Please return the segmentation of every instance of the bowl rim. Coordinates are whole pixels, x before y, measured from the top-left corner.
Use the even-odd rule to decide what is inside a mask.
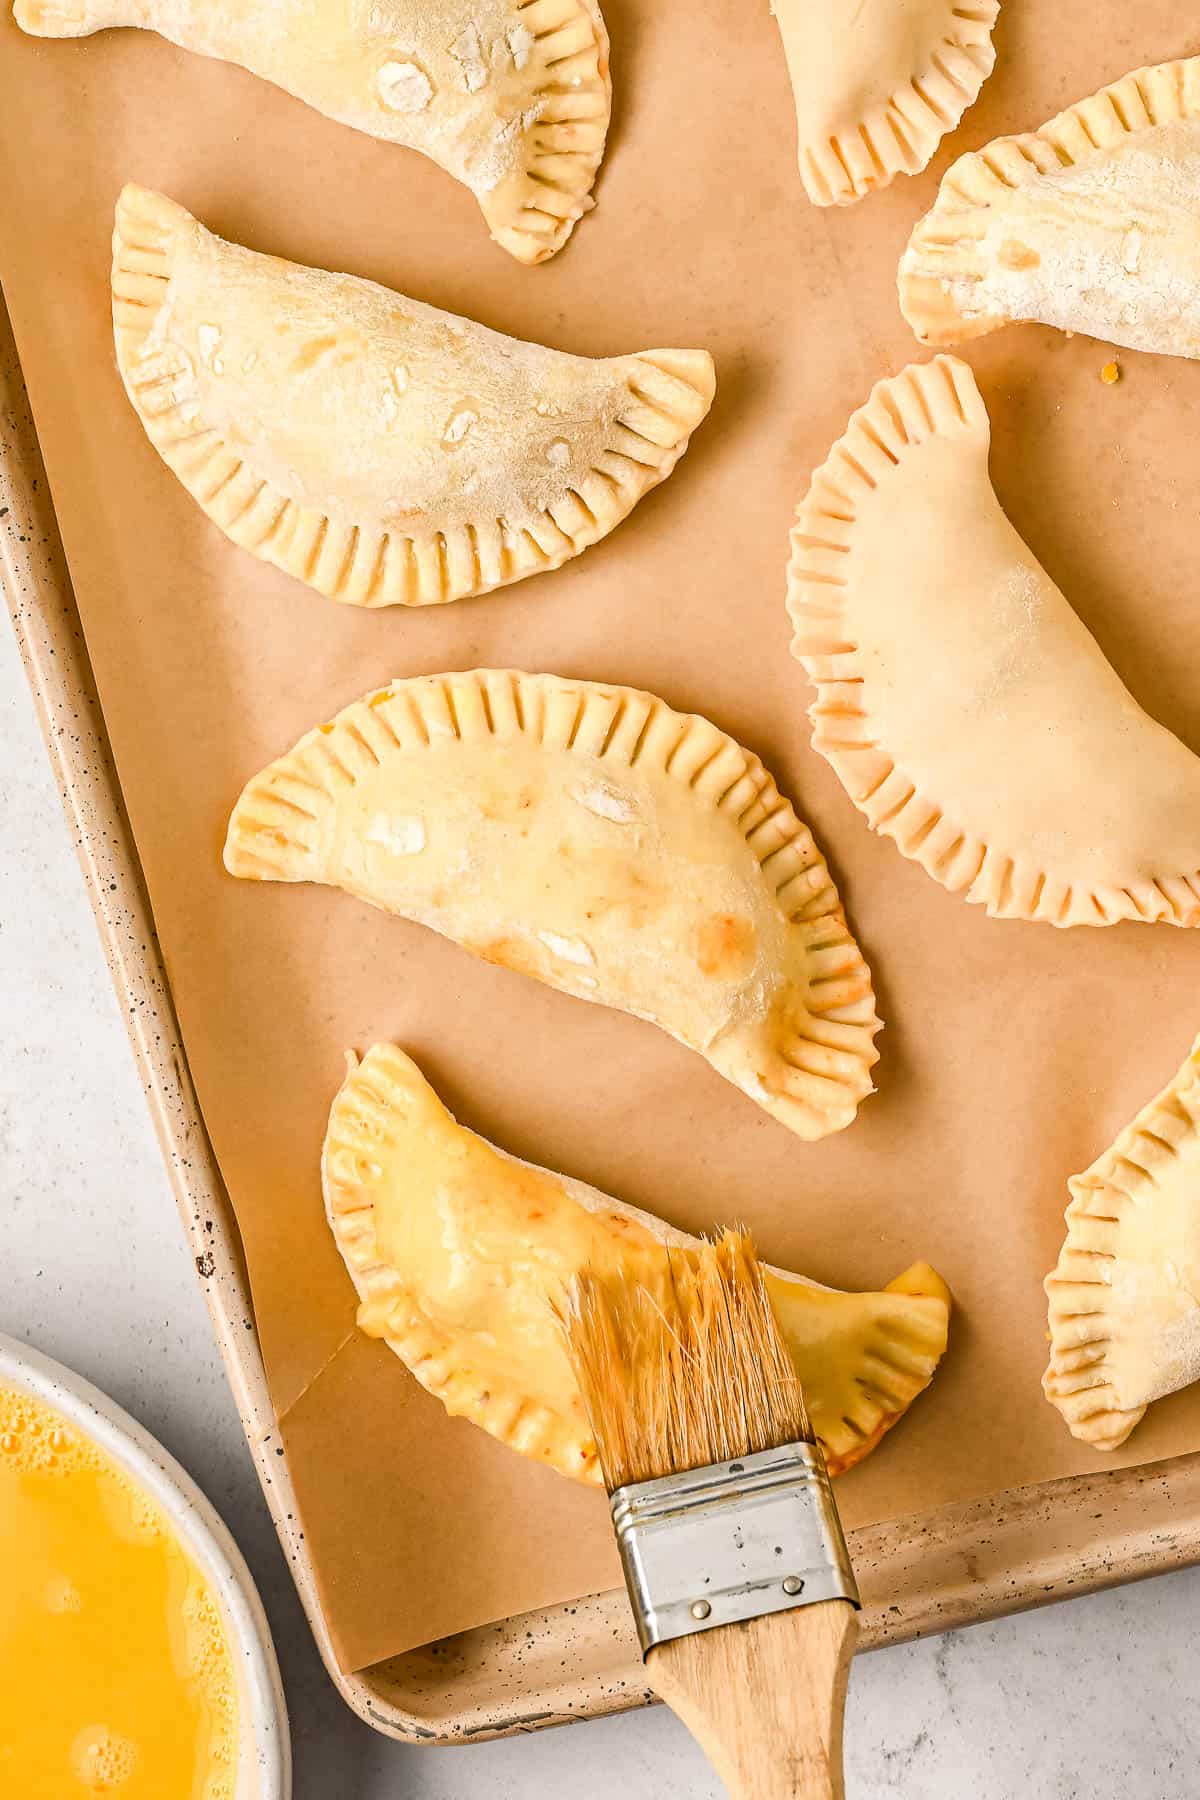
[[[39,1350],[0,1331],[0,1382],[31,1394],[88,1436],[156,1502],[209,1582],[217,1598],[237,1670],[239,1697],[250,1727],[240,1734],[240,1766],[252,1744],[254,1754],[247,1767],[239,1766],[235,1800],[290,1800],[292,1785],[290,1736],[286,1702],[269,1624],[255,1582],[227,1525],[190,1475],[147,1429],[95,1385]]]

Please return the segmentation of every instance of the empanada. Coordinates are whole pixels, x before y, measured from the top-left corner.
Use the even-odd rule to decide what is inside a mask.
[[[713,400],[715,381],[711,356],[699,350],[657,350],[599,361],[580,358],[510,338],[354,277],[302,267],[222,241],[166,197],[130,185],[118,202],[111,281],[117,360],[128,394],[154,446],[212,520],[235,542],[336,600],[367,607],[442,603],[486,592],[564,562],[608,534],[674,467]]]
[[[351,1070],[333,1105],[321,1163],[328,1220],[360,1297],[359,1325],[388,1344],[449,1413],[467,1418],[513,1448],[584,1482],[600,1482],[595,1448],[553,1310],[572,1276],[583,1267],[626,1267],[636,1279],[665,1243],[685,1250],[697,1241],[576,1181],[510,1158],[455,1122],[411,1059],[392,1045],[378,1045]],[[918,1263],[880,1293],[844,1294],[777,1271],[769,1273],[772,1298],[801,1378],[810,1417],[835,1475],[865,1457],[929,1382],[947,1345],[949,1291],[929,1266]]]
[[[902,311],[923,343],[943,346],[983,335],[1010,321],[1036,321],[1139,350],[1200,357],[1200,57],[1141,69],[1073,106],[1035,132],[1001,139],[958,160],[945,175],[935,207],[917,224],[900,264],[899,288]]]
[[[250,782],[233,811],[225,851],[226,868],[251,879],[322,882],[433,928],[483,958],[659,1024],[802,1137],[817,1138],[848,1125],[871,1085],[876,1019],[871,980],[820,851],[759,761],[705,719],[678,714],[650,694],[542,675],[477,671],[397,681],[321,726]]]
[[[1085,1173],[1071,1179],[1066,1238],[1055,1270],[1046,1278],[1052,1356],[1042,1386],[1076,1438],[1108,1451],[1124,1443],[1152,1401],[1200,1379],[1200,1043],[1199,1039],[1177,1075]]]
[[[944,355],[879,383],[813,479],[793,530],[788,602],[795,629],[793,650],[817,686],[812,738],[868,821],[947,888],[999,917],[1046,921],[1059,926],[1109,924],[1125,919],[1200,925],[1200,759],[1138,707],[1089,633],[1001,511],[988,477],[989,420],[971,370]]]
[[[429,157],[472,191],[497,242],[525,264],[542,261],[558,251],[585,210],[602,156],[611,108],[607,36],[596,0],[401,0],[377,0],[352,6],[344,0],[73,0],[15,0],[14,17],[25,31],[45,37],[80,37],[111,27],[136,26],[151,29],[185,49],[237,65],[277,85],[333,119],[379,139],[413,148]]]
[[[954,128],[992,70],[995,58],[991,38],[999,0],[865,0],[851,7],[840,0],[775,0],[774,9],[783,39],[795,101],[800,172],[808,196],[817,205],[848,204],[890,183],[897,174],[916,174],[926,166],[944,134]]]

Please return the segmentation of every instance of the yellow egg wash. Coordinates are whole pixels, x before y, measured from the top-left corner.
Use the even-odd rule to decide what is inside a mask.
[[[0,1795],[23,1800],[83,1800],[83,1796],[115,1796],[117,1800],[235,1800],[239,1703],[233,1664],[215,1595],[158,1508],[88,1437],[47,1406],[20,1390],[0,1383]]]
[[[471,1362],[483,1381],[507,1383],[584,1427],[584,1407],[552,1307],[564,1298],[572,1276],[584,1266],[603,1271],[630,1265],[639,1248],[657,1250],[658,1242],[635,1218],[614,1208],[591,1212],[570,1193],[563,1178],[500,1154],[491,1144],[459,1128],[431,1087],[422,1081],[407,1096],[409,1129],[404,1137],[406,1188],[387,1189],[379,1198],[374,1225],[381,1255],[391,1266],[417,1271],[422,1308],[433,1321],[469,1336]],[[389,1334],[388,1303],[381,1312],[366,1303],[360,1311],[359,1325],[372,1336]],[[422,1205],[410,1204],[409,1192],[421,1194]]]

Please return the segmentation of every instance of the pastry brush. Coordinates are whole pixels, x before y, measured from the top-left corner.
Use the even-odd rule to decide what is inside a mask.
[[[823,1457],[810,1426],[800,1383],[772,1309],[764,1274],[747,1235],[730,1233],[697,1249],[668,1250],[638,1273],[584,1270],[572,1283],[559,1315],[594,1433],[649,1684],[691,1731],[735,1800],[842,1800],[841,1741],[846,1685],[857,1632],[858,1595]]]

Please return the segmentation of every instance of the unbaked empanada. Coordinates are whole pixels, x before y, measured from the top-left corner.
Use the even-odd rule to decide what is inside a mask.
[[[991,38],[999,0],[863,0],[852,7],[837,0],[775,0],[774,9],[783,39],[796,107],[800,172],[808,197],[818,205],[847,204],[889,184],[897,174],[916,174],[926,166],[944,134],[954,128],[992,70],[995,58]]]
[[[248,785],[232,814],[225,851],[226,868],[251,879],[321,882],[431,927],[483,958],[659,1024],[802,1137],[817,1138],[848,1125],[871,1085],[876,1019],[870,974],[848,927],[824,858],[760,762],[706,720],[676,713],[650,694],[539,675],[479,671],[397,681],[310,733]]]
[[[1138,707],[1091,636],[1003,514],[988,478],[989,418],[969,367],[945,355],[878,384],[812,481],[793,530],[788,602],[796,632],[793,649],[817,686],[813,740],[868,821],[943,885],[997,916],[1071,925],[1105,925],[1126,919],[1200,925],[1200,759]]]
[[[125,187],[118,204],[111,283],[117,360],[128,394],[155,448],[214,522],[235,542],[336,600],[361,606],[424,605],[469,597],[558,566],[608,534],[674,467],[713,401],[713,359],[704,351],[658,350],[603,360],[588,360],[515,340],[355,277],[302,267],[220,240],[174,202],[141,188]]]
[[[632,1278],[652,1279],[664,1243],[685,1250],[697,1241],[583,1184],[509,1157],[456,1123],[410,1058],[392,1045],[379,1045],[351,1070],[333,1105],[321,1163],[328,1219],[360,1298],[359,1325],[385,1341],[450,1413],[464,1416],[515,1449],[581,1481],[600,1482],[595,1447],[552,1308],[582,1266],[628,1269]],[[949,1291],[929,1266],[919,1263],[879,1293],[844,1294],[774,1270],[768,1275],[772,1299],[802,1380],[809,1415],[835,1475],[865,1457],[929,1382],[947,1345]]]
[[[1075,1437],[1106,1451],[1123,1444],[1151,1402],[1200,1379],[1200,1043],[1199,1039],[1177,1075],[1085,1173],[1071,1179],[1066,1238],[1055,1269],[1046,1279],[1052,1352],[1042,1386]]]
[[[414,148],[429,157],[474,193],[495,240],[523,263],[537,263],[558,251],[585,210],[602,156],[611,107],[607,36],[596,0],[371,0],[370,5],[335,0],[78,0],[15,0],[14,17],[23,30],[44,37],[78,37],[116,26],[149,28],[185,49],[237,65],[277,85],[331,118],[379,139]]]
[[[900,264],[899,289],[903,312],[922,342],[941,346],[984,335],[1011,321],[1035,321],[1141,350],[1200,357],[1200,58],[1138,70],[1069,109],[1033,133],[1001,139],[958,160],[945,175],[935,207],[917,225]]]

